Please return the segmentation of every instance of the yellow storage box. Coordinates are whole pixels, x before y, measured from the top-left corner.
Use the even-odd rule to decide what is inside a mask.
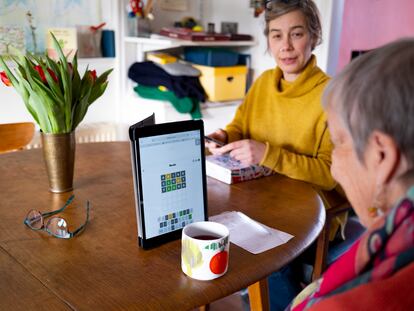
[[[200,81],[207,94],[209,101],[224,101],[240,99],[244,98],[245,94],[246,86],[247,66],[216,67],[193,65],[196,68],[201,71]]]

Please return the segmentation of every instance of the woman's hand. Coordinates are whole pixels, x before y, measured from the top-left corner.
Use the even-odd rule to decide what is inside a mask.
[[[216,148],[209,151],[216,155],[223,154],[230,152],[230,156],[235,159],[246,165],[255,165],[259,164],[262,160],[264,156],[266,149],[266,145],[261,142],[249,139],[245,139],[230,143],[220,148]]]
[[[221,129],[219,129],[214,132],[208,135],[208,137],[212,138],[221,142],[224,144],[228,143],[227,142],[227,132]],[[216,150],[220,147],[218,144],[206,140],[205,143],[205,147],[213,154],[215,153],[215,149]]]

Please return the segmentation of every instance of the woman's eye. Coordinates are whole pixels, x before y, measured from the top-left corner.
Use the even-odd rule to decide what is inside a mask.
[[[303,33],[292,33],[291,37],[292,36],[294,38],[301,38],[303,35]]]

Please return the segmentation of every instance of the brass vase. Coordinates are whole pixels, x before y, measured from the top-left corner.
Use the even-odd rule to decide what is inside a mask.
[[[49,191],[56,193],[60,193],[73,190],[73,185],[74,167],[76,143],[75,136],[75,131],[70,133],[60,134],[41,133],[41,138],[43,149],[43,154],[49,181]]]

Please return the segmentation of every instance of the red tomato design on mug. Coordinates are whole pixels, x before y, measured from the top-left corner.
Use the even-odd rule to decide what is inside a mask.
[[[213,256],[210,262],[210,270],[215,274],[220,274],[224,273],[225,269],[226,269],[228,257],[228,252],[224,251],[222,251]]]

